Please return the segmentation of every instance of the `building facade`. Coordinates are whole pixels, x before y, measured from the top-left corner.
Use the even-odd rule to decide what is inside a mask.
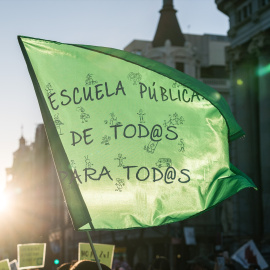
[[[53,233],[63,227],[64,221],[64,216],[66,211],[62,194],[54,166],[43,123],[36,127],[35,142],[28,144],[22,135],[19,141],[19,146],[18,150],[14,152],[12,167],[6,169],[7,174],[6,193],[11,203],[9,213],[5,219],[8,225],[4,227],[2,231],[7,232],[3,236],[3,240],[6,244],[6,251],[10,260],[17,259],[17,244],[34,243],[47,243],[46,257],[48,257],[47,264],[47,269],[51,269],[54,256],[58,256],[61,240],[61,235],[54,236]]]
[[[124,50],[161,62],[182,72],[202,81],[215,89],[221,93],[230,104],[230,99],[228,74],[225,67],[225,49],[229,44],[229,40],[227,36],[204,34],[206,35],[200,35],[186,34],[182,33],[181,29],[176,16],[176,10],[174,9],[172,0],[164,0],[162,9],[160,11],[160,19],[153,40],[134,40],[125,47]]]
[[[270,75],[270,1],[266,0],[245,0],[241,1],[219,0],[215,0],[216,4],[219,10],[229,17],[230,27],[228,34],[230,41],[230,45],[226,51],[226,60],[230,75],[231,87],[231,91],[233,99],[233,109],[236,119],[246,133],[245,139],[236,142],[233,146],[232,162],[249,176],[254,181],[258,188],[257,192],[250,191],[242,193],[235,197],[231,203],[233,208],[232,215],[235,235],[238,235],[242,240],[253,238],[257,243],[263,254],[269,261],[270,257],[270,184],[269,179],[270,165],[269,161],[270,149],[270,93],[269,89]]]

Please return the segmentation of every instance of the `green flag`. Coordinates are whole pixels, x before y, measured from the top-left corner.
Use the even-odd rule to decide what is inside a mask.
[[[227,104],[220,94],[203,83],[161,63],[119,50],[93,46],[65,44],[57,42],[20,36],[18,39],[32,79],[40,107],[58,175],[75,230],[91,230],[89,223],[91,219],[94,229],[120,229],[156,226],[186,219],[210,208],[244,188],[255,187],[251,180],[229,163],[229,141],[242,136],[243,132],[236,122]]]

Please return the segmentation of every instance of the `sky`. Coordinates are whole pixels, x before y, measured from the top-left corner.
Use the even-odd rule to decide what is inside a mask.
[[[5,168],[12,167],[13,153],[19,148],[19,139],[23,135],[26,140],[27,144],[34,142],[36,126],[43,122],[34,90],[26,65],[16,37],[20,35],[68,43],[83,44],[124,49],[133,39],[153,40],[159,19],[159,11],[162,7],[163,0],[16,0],[0,0],[0,96],[0,114],[1,118],[0,141],[0,191],[4,187],[6,179]],[[173,0],[174,7],[177,11],[177,18],[183,33],[196,34],[212,34],[227,35],[229,24],[229,18],[218,10],[214,0]]]

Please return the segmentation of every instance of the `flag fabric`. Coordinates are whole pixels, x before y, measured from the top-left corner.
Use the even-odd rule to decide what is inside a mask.
[[[260,267],[260,269],[264,269],[268,267],[268,265],[267,263],[261,254],[253,240],[250,240],[236,251],[231,257],[234,260],[240,264],[246,269],[248,269],[250,265],[259,265]]]
[[[62,189],[75,230],[91,230],[89,223],[92,219],[94,229],[122,229],[157,226],[182,220],[198,214],[214,206],[244,188],[251,187],[256,188],[250,179],[229,163],[229,141],[238,138],[244,134],[234,118],[225,100],[217,91],[197,80],[163,64],[128,52],[109,48],[85,45],[67,44],[28,37],[19,36],[18,38],[37,96]]]

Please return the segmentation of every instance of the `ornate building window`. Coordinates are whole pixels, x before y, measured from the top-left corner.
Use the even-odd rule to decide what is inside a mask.
[[[176,62],[176,69],[182,72],[184,72],[184,63],[182,62]]]
[[[243,21],[249,17],[251,16],[252,12],[252,6],[251,2],[247,3],[246,3],[240,6],[237,10],[237,14],[236,19],[237,17],[237,23],[239,23]],[[263,1],[270,1],[268,0],[260,0]]]
[[[259,0],[260,4],[260,7],[263,7],[269,4],[270,2],[270,0]]]

